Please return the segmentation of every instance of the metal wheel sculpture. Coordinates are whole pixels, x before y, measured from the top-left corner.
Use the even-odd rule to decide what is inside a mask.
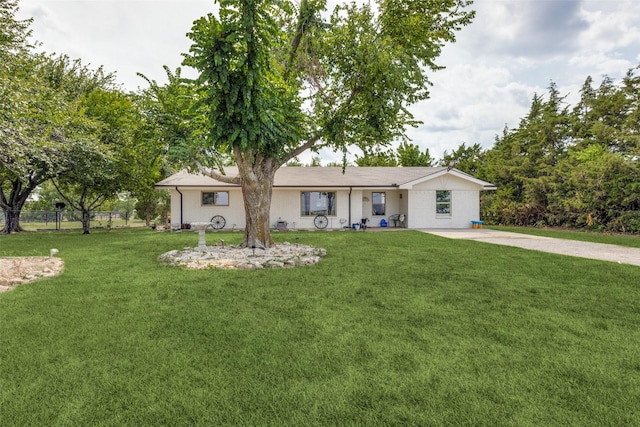
[[[327,227],[328,223],[328,219],[326,215],[317,215],[314,219],[314,224],[317,229],[324,229]]]
[[[211,218],[210,222],[213,229],[217,230],[221,229],[225,226],[226,222],[225,218],[219,215],[216,215]]]

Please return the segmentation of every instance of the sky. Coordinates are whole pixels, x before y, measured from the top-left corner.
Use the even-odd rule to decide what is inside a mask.
[[[589,75],[598,86],[605,75],[619,82],[629,69],[640,66],[640,0],[476,0],[471,8],[477,12],[473,23],[458,32],[456,42],[445,46],[436,63],[447,68],[431,74],[430,98],[412,106],[409,110],[424,124],[406,133],[422,151],[428,148],[432,157],[441,158],[445,151],[451,152],[464,143],[468,146],[478,143],[485,149],[491,148],[504,127],[515,128],[528,110],[535,94],[545,95],[552,81],[571,107],[579,98],[579,90]],[[214,0],[20,0],[19,18],[33,17],[32,34],[46,52],[64,54],[93,67],[103,66],[106,72],[114,72],[125,90],[134,90],[148,84],[136,74],[139,72],[161,84],[166,81],[163,65],[173,70],[182,64],[181,54],[188,51],[191,42],[186,36],[194,20],[214,10]],[[324,150],[320,153],[323,163],[341,160],[341,154]],[[309,162],[313,154],[308,152],[301,156],[302,162]],[[185,69],[183,75],[191,75]]]

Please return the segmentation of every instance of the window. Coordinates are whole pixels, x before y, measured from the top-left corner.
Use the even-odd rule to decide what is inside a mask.
[[[436,215],[443,215],[451,216],[451,191],[436,191]]]
[[[380,215],[384,216],[386,211],[385,194],[384,192],[372,192],[372,215]]]
[[[202,206],[229,206],[229,192],[202,192]]]
[[[336,192],[301,192],[301,216],[313,216],[321,214],[325,215],[336,216],[336,211],[335,203],[336,199]]]

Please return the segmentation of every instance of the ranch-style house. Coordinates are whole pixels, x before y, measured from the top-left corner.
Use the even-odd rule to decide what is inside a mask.
[[[339,167],[281,167],[275,175],[270,216],[273,228],[306,229],[334,229],[368,227],[400,227],[412,229],[433,228],[470,228],[480,220],[480,191],[496,189],[494,185],[450,167],[347,167],[344,171]],[[214,229],[243,229],[245,224],[245,213],[241,189],[238,185],[227,184],[201,174],[192,174],[183,170],[157,183],[154,188],[169,190],[171,195],[171,225],[173,229],[189,228],[190,223],[211,222]],[[237,176],[237,167],[226,167],[226,176]]]

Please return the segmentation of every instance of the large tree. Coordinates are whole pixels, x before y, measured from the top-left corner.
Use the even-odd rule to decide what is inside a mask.
[[[21,231],[19,218],[22,208],[30,195],[38,186],[50,179],[62,176],[78,169],[72,160],[78,158],[74,153],[86,150],[85,144],[92,144],[97,136],[99,124],[86,114],[86,104],[83,97],[95,89],[110,84],[112,77],[101,70],[90,70],[78,61],[72,61],[66,56],[52,56],[28,53],[12,64],[11,77],[2,83],[7,83],[5,102],[11,108],[3,109],[0,119],[0,204],[5,216],[4,234]]]
[[[27,39],[30,34],[29,26],[33,20],[20,20],[16,19],[16,15],[19,9],[17,0],[3,0],[0,4],[0,70],[5,72],[9,70],[9,64],[17,57],[19,57],[27,51],[30,46]]]
[[[210,14],[196,21],[189,35],[193,43],[184,63],[197,69],[200,105],[207,105],[210,133],[200,148],[197,163],[200,170],[219,180],[242,186],[246,215],[244,246],[271,246],[269,213],[274,175],[280,166],[307,150],[328,147],[345,154],[354,146],[366,151],[371,146],[388,146],[393,140],[406,139],[405,127],[418,124],[407,107],[428,97],[428,73],[441,68],[434,63],[445,42],[454,42],[454,32],[471,22],[474,13],[466,8],[472,2],[465,0],[380,0],[375,3],[338,5],[329,16],[325,0],[302,0],[298,3],[270,0],[221,0],[218,16]],[[239,176],[231,177],[211,169],[211,152],[232,154],[239,169]]]
[[[5,230],[13,228],[14,220],[7,216],[9,203],[13,201],[5,195],[4,189],[13,178],[13,174],[6,167],[11,166],[17,166],[12,151],[16,149],[16,145],[21,138],[19,130],[19,124],[15,117],[28,109],[24,102],[19,102],[25,91],[19,82],[29,75],[32,64],[27,41],[31,21],[18,21],[15,16],[18,10],[18,1],[2,1],[0,5],[0,207],[2,207],[5,218]]]

